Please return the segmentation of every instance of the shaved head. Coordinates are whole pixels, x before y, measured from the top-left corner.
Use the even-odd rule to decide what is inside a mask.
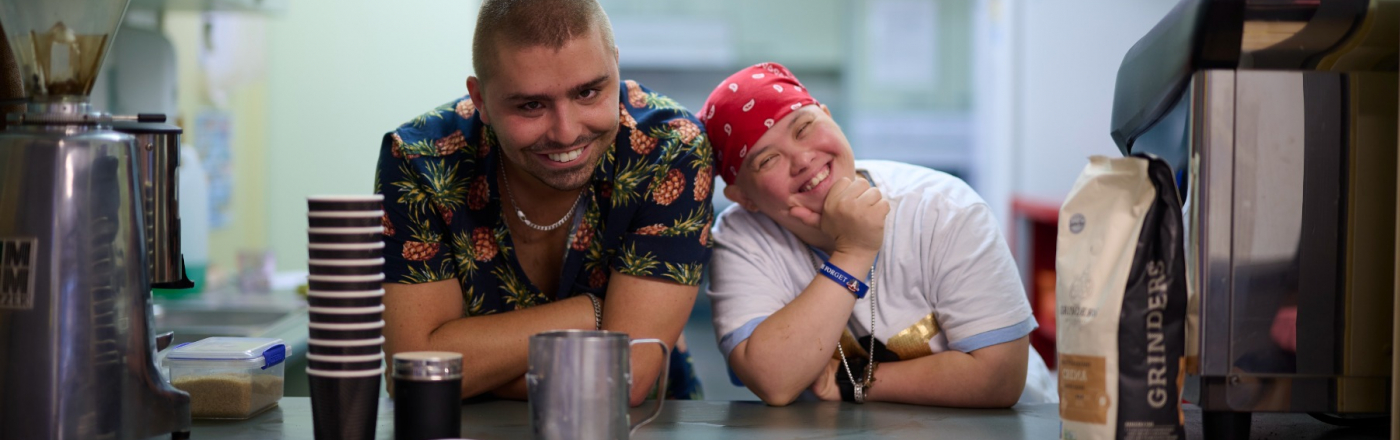
[[[556,49],[562,48],[568,41],[597,33],[602,37],[605,47],[616,50],[610,20],[596,0],[484,0],[479,12],[472,43],[472,59],[475,75],[485,84],[496,71],[498,54],[503,49],[537,47],[541,46]]]

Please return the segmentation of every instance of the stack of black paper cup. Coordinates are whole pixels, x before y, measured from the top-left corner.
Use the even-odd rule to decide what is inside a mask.
[[[382,195],[364,196],[309,196],[309,313],[308,372],[312,402],[315,439],[373,439],[383,367],[383,256]]]

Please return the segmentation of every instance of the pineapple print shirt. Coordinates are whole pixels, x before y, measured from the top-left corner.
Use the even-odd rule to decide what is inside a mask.
[[[469,98],[461,97],[421,115],[383,136],[374,190],[384,196],[385,282],[416,284],[457,278],[464,296],[463,316],[475,316],[521,309],[584,293],[605,296],[611,271],[698,286],[711,254],[709,232],[712,221],[713,156],[709,142],[696,119],[675,101],[628,80],[621,86],[620,127],[614,143],[596,168],[572,222],[558,292],[542,292],[526,279],[513,250],[511,235],[504,222],[496,176],[500,158],[493,130],[481,122]],[[688,356],[672,359],[672,378],[668,397],[696,397],[700,390],[689,368]]]

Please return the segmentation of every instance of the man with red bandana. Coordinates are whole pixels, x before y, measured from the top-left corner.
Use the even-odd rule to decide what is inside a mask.
[[[716,157],[716,167],[727,185],[723,194],[736,203],[719,216],[712,235],[715,242],[710,287],[717,337],[736,376],[768,404],[785,405],[808,393],[825,400],[882,401],[957,407],[997,407],[1054,401],[1054,384],[1042,360],[1030,350],[1027,335],[1036,327],[1013,260],[987,204],[961,180],[941,172],[896,162],[855,160],[848,141],[830,115],[786,68],[775,63],[764,63],[738,71],[718,85],[700,111]]]

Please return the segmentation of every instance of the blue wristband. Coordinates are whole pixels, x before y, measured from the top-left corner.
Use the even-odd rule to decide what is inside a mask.
[[[819,272],[825,276],[846,288],[858,299],[864,298],[869,289],[868,285],[827,261],[822,266]]]

